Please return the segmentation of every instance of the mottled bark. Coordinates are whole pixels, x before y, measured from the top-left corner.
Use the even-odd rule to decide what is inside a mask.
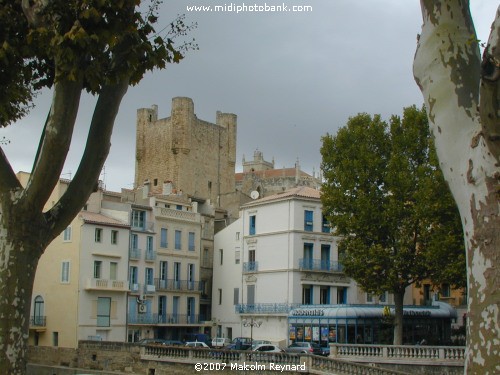
[[[500,7],[497,13],[482,65],[468,1],[464,0],[422,0],[423,24],[414,63],[415,78],[422,91],[429,115],[429,123],[436,141],[436,148],[442,170],[458,206],[462,218],[467,256],[468,282],[468,314],[467,355],[465,373],[470,374],[492,375],[500,372],[500,331],[499,314],[500,292],[500,242],[499,238],[500,228],[499,184],[500,174],[499,151],[498,145],[500,100],[499,95],[499,59]]]
[[[71,221],[85,203],[96,186],[98,178],[110,149],[110,140],[115,118],[122,99],[127,90],[129,82],[125,79],[119,83],[104,87],[97,102],[91,124],[86,147],[80,166],[64,195],[49,211],[43,212],[44,206],[58,179],[50,183],[39,168],[42,163],[47,175],[59,175],[60,162],[50,163],[51,157],[59,161],[67,153],[63,147],[60,151],[50,146],[42,147],[39,160],[44,161],[35,165],[38,172],[32,175],[25,189],[20,184],[0,147],[0,374],[26,374],[26,354],[31,304],[31,294],[38,260],[48,245]],[[53,105],[54,117],[62,121],[68,116],[58,113],[67,109],[55,110]],[[68,135],[65,128],[60,132],[61,142],[66,144]],[[48,134],[45,139],[54,138],[47,142],[57,144],[59,139],[53,134]],[[45,132],[51,132],[62,124],[55,124],[54,127],[47,127]]]
[[[0,210],[0,299],[0,374],[25,374],[26,364],[26,348],[30,317],[30,306],[32,289],[38,260],[45,246],[44,220],[41,214],[35,215],[23,209],[18,209],[19,200],[7,210]],[[16,210],[19,212],[23,211],[22,215],[17,214]],[[15,191],[11,191],[15,197]]]
[[[394,293],[394,304],[395,308],[394,321],[394,332],[393,345],[403,345],[403,311],[404,289],[402,292]]]

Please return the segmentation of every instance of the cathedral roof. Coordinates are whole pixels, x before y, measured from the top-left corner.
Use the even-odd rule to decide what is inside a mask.
[[[319,190],[306,186],[300,186],[285,191],[281,193],[279,193],[264,197],[260,199],[255,200],[243,206],[250,206],[256,204],[267,203],[269,202],[283,200],[297,198],[316,199],[320,199],[321,192]]]
[[[296,175],[296,168],[283,168],[281,169],[272,169],[259,171],[245,172],[240,172],[235,174],[235,178],[236,182],[241,182],[246,176],[250,175],[254,175],[262,179],[282,178],[294,178]],[[306,172],[300,171],[300,177],[313,177],[306,173]]]

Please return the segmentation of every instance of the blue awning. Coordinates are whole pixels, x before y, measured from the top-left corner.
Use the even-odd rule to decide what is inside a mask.
[[[289,320],[300,319],[359,319],[384,318],[384,308],[388,306],[390,310],[391,315],[394,315],[394,306],[388,305],[303,305],[290,311],[289,316]],[[444,318],[457,319],[457,311],[451,305],[441,302],[434,301],[432,306],[403,306],[403,313],[405,318]]]

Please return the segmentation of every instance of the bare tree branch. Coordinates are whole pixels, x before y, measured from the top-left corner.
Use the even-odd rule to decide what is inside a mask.
[[[42,135],[43,139],[38,159],[35,163],[23,196],[25,203],[34,209],[41,210],[46,202],[59,179],[68,153],[78,110],[82,87],[82,81],[61,80],[55,83],[53,100],[51,109],[44,133]]]
[[[52,209],[45,214],[51,230],[50,237],[55,236],[63,230],[76,215],[84,204],[90,195],[96,188],[95,183],[98,178],[110,149],[110,140],[115,119],[122,99],[128,88],[129,83],[128,79],[125,79],[116,84],[104,87],[98,99],[93,115],[85,150],[78,169],[67,190],[56,205]]]
[[[20,188],[21,186],[11,166],[4,153],[2,148],[0,146],[0,192],[9,191],[16,188]]]

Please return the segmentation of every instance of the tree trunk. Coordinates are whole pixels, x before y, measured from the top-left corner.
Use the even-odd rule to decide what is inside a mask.
[[[394,330],[393,345],[403,345],[403,311],[404,289],[403,292],[394,293],[394,303],[395,307],[394,324]]]
[[[39,257],[35,255],[38,249],[31,248],[27,240],[29,234],[22,232],[24,228],[20,227],[13,233],[9,233],[9,237],[13,234],[17,237],[22,236],[24,239],[22,243],[6,240],[6,230],[5,226],[0,226],[0,297],[0,345],[0,373],[12,375],[26,374],[26,352],[30,319],[32,286],[34,281],[37,264]]]
[[[500,215],[499,198],[500,162],[498,148],[498,138],[499,89],[500,7],[497,14],[485,55],[486,64],[492,64],[485,74],[481,69],[478,47],[467,0],[443,1],[421,0],[424,21],[414,62],[414,74],[423,94],[441,168],[459,208],[463,224],[467,257],[468,287],[467,354],[465,372],[469,374],[493,375],[499,373],[500,337],[499,311],[500,293]],[[480,85],[489,87],[488,91],[481,89],[481,104],[479,94]],[[488,122],[492,122],[493,128],[488,128]]]

